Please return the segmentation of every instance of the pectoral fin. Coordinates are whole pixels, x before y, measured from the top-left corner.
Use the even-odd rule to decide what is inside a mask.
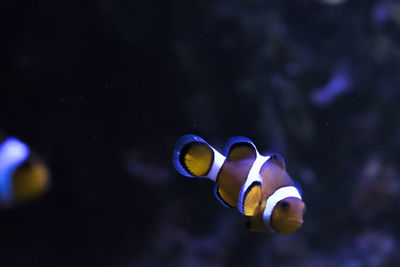
[[[248,216],[252,216],[256,214],[259,211],[261,203],[261,183],[258,181],[254,181],[248,188],[245,193],[244,195],[243,206],[243,211],[244,215]]]

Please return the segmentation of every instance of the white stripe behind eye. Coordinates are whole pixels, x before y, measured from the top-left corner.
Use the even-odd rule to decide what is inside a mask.
[[[277,203],[282,200],[289,197],[293,197],[297,198],[301,200],[302,199],[300,194],[297,188],[293,186],[287,186],[278,189],[268,198],[266,204],[265,209],[263,213],[263,220],[265,225],[270,231],[274,233],[275,232],[272,228],[270,224],[270,218],[272,214],[272,212]]]
[[[269,156],[265,156],[267,157],[261,156],[257,151],[257,156],[251,168],[244,184],[243,185],[239,194],[238,203],[238,209],[243,215],[244,213],[243,207],[244,199],[244,195],[246,191],[253,182],[258,181],[262,184],[262,178],[260,174],[260,172],[261,168],[266,161],[271,157]]]

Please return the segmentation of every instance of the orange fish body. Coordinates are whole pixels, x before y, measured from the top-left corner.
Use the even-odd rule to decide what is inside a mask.
[[[267,233],[290,234],[302,226],[305,207],[300,194],[293,181],[287,173],[283,159],[277,154],[263,156],[259,154],[254,144],[248,139],[244,137],[234,137],[228,140],[226,147],[226,157],[219,153],[200,137],[193,135],[184,135],[177,143],[174,153],[173,163],[178,172],[188,177],[199,178],[208,178],[216,183],[215,194],[222,204],[228,207],[236,209],[248,218],[247,227],[253,231]]]

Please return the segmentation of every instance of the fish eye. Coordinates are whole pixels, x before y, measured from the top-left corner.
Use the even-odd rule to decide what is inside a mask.
[[[282,201],[280,204],[280,208],[284,211],[288,210],[290,206],[290,204],[286,201]]]

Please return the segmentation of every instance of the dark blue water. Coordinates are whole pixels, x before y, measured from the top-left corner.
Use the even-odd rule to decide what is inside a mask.
[[[269,1],[134,1],[104,1],[75,2],[39,1],[3,1],[0,5],[0,74],[1,80],[0,113],[0,131],[24,140],[45,160],[51,171],[52,183],[49,192],[33,202],[0,212],[0,266],[399,266],[400,178],[399,160],[400,142],[400,30],[399,2],[391,0],[320,1],[315,0]],[[213,195],[213,184],[209,181],[186,179],[174,170],[171,161],[174,146],[179,137],[189,133],[200,135],[216,148],[222,149],[227,138],[237,135],[250,137],[262,153],[277,152],[285,158],[288,171],[301,185],[307,209],[302,229],[289,236],[270,236],[251,233],[245,229],[245,217],[222,206]]]

